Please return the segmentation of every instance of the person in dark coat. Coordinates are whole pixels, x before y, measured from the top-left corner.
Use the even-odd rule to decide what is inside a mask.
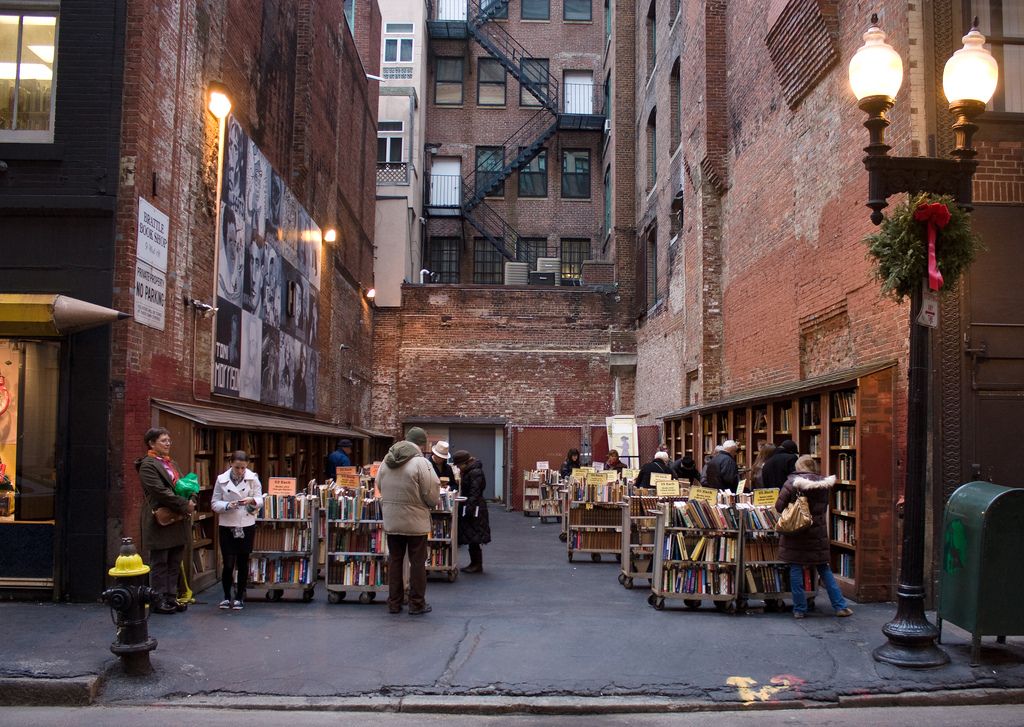
[[[460,511],[458,531],[459,545],[465,544],[469,545],[470,564],[461,570],[465,573],[483,573],[481,545],[491,542],[488,511],[484,494],[486,487],[486,481],[482,463],[465,450],[458,450],[452,457],[453,463],[461,471],[461,483],[460,494],[466,498]]]
[[[577,448],[571,448],[568,452],[565,460],[561,466],[559,473],[561,478],[568,478],[571,474],[572,470],[578,468],[582,467],[580,452]]]
[[[430,462],[441,483],[441,488],[457,488],[458,484],[453,470],[451,466],[448,462],[449,450],[449,443],[443,440],[438,440],[431,450]]]
[[[353,443],[350,439],[344,438],[337,441],[335,450],[329,454],[327,458],[326,479],[335,479],[337,475],[337,467],[348,467],[352,466],[351,460]]]
[[[700,473],[696,468],[694,459],[691,456],[687,455],[682,457],[673,464],[672,469],[673,478],[691,482],[700,481]]]
[[[148,451],[146,456],[135,461],[142,489],[143,501],[140,511],[140,527],[142,547],[149,550],[150,579],[151,589],[162,595],[162,599],[150,607],[155,613],[170,614],[185,610],[186,606],[177,602],[179,572],[185,547],[191,537],[191,515],[195,509],[194,502],[174,493],[174,484],[181,476],[180,469],[170,457],[171,439],[170,432],[164,428],[152,428],[145,433],[144,440]],[[159,525],[154,512],[159,507],[166,508],[181,518],[167,525]]]
[[[672,468],[669,462],[669,456],[667,452],[662,451],[658,451],[655,455],[653,460],[642,467],[635,482],[635,487],[650,487],[651,474],[657,473],[672,474]]]
[[[760,446],[758,454],[751,467],[748,477],[748,491],[765,487],[763,480],[763,468],[766,462],[774,455],[776,448],[774,444],[769,442],[765,442]]]
[[[827,592],[836,616],[841,617],[851,616],[852,612],[841,592],[829,565],[830,553],[830,542],[826,519],[829,505],[829,494],[835,482],[835,476],[824,477],[818,474],[816,459],[807,455],[797,459],[794,473],[787,479],[775,503],[775,509],[780,513],[800,496],[806,496],[813,524],[805,530],[795,533],[780,533],[779,559],[789,564],[794,618],[805,618],[807,611],[807,602],[803,581],[803,570],[806,565],[815,568]]]
[[[616,449],[609,450],[607,459],[605,463],[605,470],[614,470],[621,475],[622,470],[626,467],[625,463],[619,458],[619,454]]]
[[[784,440],[778,447],[773,455],[767,459],[761,471],[761,480],[763,488],[781,488],[795,469],[796,462],[798,457],[796,444],[791,440]]]
[[[739,482],[739,472],[736,461],[736,455],[738,451],[738,444],[732,440],[726,440],[722,445],[722,450],[716,453],[708,464],[706,472],[706,487],[735,492]]]

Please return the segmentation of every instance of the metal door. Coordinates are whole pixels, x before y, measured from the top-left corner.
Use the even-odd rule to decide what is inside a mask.
[[[564,111],[568,114],[581,114],[588,115],[593,113],[593,74],[589,71],[565,71],[563,78]]]
[[[437,17],[438,20],[444,20],[465,21],[467,18],[467,4],[466,0],[439,0],[437,6],[438,6]]]
[[[503,475],[498,466],[498,446],[501,442],[494,427],[463,427],[451,426],[450,431],[450,453],[462,449],[469,451],[473,457],[482,462],[486,480],[485,498],[489,500],[494,499],[496,483],[500,482]]]
[[[1024,287],[1020,279],[1024,271],[1024,249],[1019,240],[1019,232],[1024,226],[1024,207],[979,205],[973,215],[973,224],[987,247],[969,270],[963,340],[965,375],[963,410],[970,426],[965,427],[963,482],[982,479],[1017,488],[1023,484],[1018,455],[1020,425],[1024,420]]]

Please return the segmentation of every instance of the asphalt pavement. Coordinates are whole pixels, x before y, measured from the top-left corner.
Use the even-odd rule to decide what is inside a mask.
[[[873,661],[870,651],[884,640],[880,628],[895,613],[893,604],[853,604],[853,617],[836,619],[822,595],[817,613],[799,622],[789,613],[724,614],[707,607],[694,611],[671,607],[659,612],[648,605],[642,581],[631,591],[618,584],[618,564],[608,555],[603,562],[569,561],[557,527],[491,506],[492,543],[484,548],[484,574],[461,574],[455,582],[430,581],[426,595],[434,610],[426,616],[389,615],[383,602],[329,604],[321,586],[313,600],[251,601],[244,611],[219,611],[219,586],[205,591],[185,614],[151,616],[150,632],[160,643],[152,657],[155,673],[146,677],[126,677],[108,648],[115,634],[108,609],[101,604],[4,603],[0,607],[4,635],[0,673],[4,703],[225,706],[267,708],[482,712],[540,711],[577,713],[822,705],[913,704],[1024,701],[1024,638],[1010,637],[1005,646],[986,638],[980,667],[970,667],[968,634],[946,624],[943,646],[952,658],[949,667],[923,671],[903,670]]]

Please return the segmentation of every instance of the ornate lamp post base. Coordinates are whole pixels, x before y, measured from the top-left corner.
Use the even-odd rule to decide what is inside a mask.
[[[923,589],[901,585],[898,589],[899,603],[897,613],[893,620],[886,624],[882,630],[889,641],[873,650],[874,660],[905,668],[931,668],[943,666],[949,663],[950,659],[947,653],[934,644],[939,634],[938,630],[925,616],[923,607],[924,595]]]

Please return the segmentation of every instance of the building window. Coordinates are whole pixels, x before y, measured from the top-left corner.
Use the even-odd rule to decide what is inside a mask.
[[[657,43],[656,44],[657,30],[655,0],[651,0],[646,20],[646,49],[647,75],[650,76],[654,69],[656,61]]]
[[[611,71],[609,71],[606,76],[603,91],[603,108],[601,111],[606,119],[606,133],[610,132],[611,128],[610,120],[612,115],[611,112]]]
[[[486,58],[478,58],[478,80],[477,85],[478,105],[485,106],[504,106],[506,102],[506,71],[497,60]]]
[[[378,163],[399,163],[403,161],[403,129],[404,125],[402,121],[381,121],[378,125]]]
[[[438,283],[457,284],[459,280],[459,237],[431,237],[429,241],[426,267],[431,271],[433,280]]]
[[[607,43],[611,36],[612,26],[612,21],[611,0],[604,0],[605,31],[605,42]]]
[[[53,140],[55,87],[54,70],[56,58],[57,13],[19,13],[0,10],[0,141],[33,142],[49,142]]]
[[[564,0],[563,11],[563,19],[569,21],[588,21],[592,20],[592,11],[591,0]]]
[[[590,150],[578,150],[563,150],[563,154],[561,196],[565,198],[581,198],[585,199],[590,197]]]
[[[674,152],[679,145],[681,140],[681,132],[680,109],[681,100],[680,95],[680,59],[677,58],[673,67],[670,77],[670,151]]]
[[[541,150],[535,157],[519,169],[518,188],[518,197],[542,198],[547,196],[547,179],[546,150]]]
[[[549,0],[522,0],[521,5],[521,18],[525,20],[548,20],[550,16]]]
[[[561,239],[561,285],[580,285],[583,262],[590,258],[590,239]]]
[[[646,129],[647,169],[647,190],[651,189],[656,185],[658,171],[657,166],[657,128],[656,109],[651,112],[648,120]]]
[[[548,85],[549,71],[549,59],[536,59],[526,58],[521,61],[521,71],[524,81],[520,83],[520,106],[537,107],[542,106],[538,96],[546,98]],[[527,83],[534,88],[536,94],[530,92],[527,87]]]
[[[610,165],[604,173],[603,187],[604,197],[604,237],[610,234],[611,228],[612,206],[612,199],[610,179]]]
[[[400,38],[386,37],[384,40],[384,63],[413,63],[413,37],[408,37]]]
[[[474,241],[474,267],[473,282],[477,284],[488,284],[499,285],[503,283],[503,256],[490,241],[482,237],[476,237]]]
[[[645,280],[646,296],[645,294],[646,306],[648,309],[654,306],[658,300],[657,269],[657,226],[653,226],[647,234],[645,253]]]
[[[491,19],[508,19],[508,0],[482,0],[481,4],[484,14]]]
[[[542,237],[538,238],[525,238],[521,237],[518,241],[517,260],[520,262],[527,262],[530,270],[536,270],[537,260],[540,257],[546,257],[547,253],[547,239]]]
[[[670,238],[673,240],[677,239],[682,230],[683,216],[684,194],[683,190],[679,188],[673,199],[670,212]]]
[[[478,146],[476,150],[475,181],[477,190],[486,190],[486,196],[499,197],[504,196],[504,183],[501,179],[501,171],[504,164],[504,147],[490,147]]]
[[[975,0],[964,4],[964,27],[969,28],[973,17],[979,17],[979,27],[985,34],[992,54],[999,65],[1000,77],[995,94],[989,105],[990,111],[1019,113],[1024,112],[1024,4],[1019,0]]]
[[[437,57],[436,62],[435,85],[435,105],[461,105],[463,101],[463,78],[464,66],[462,57]]]

